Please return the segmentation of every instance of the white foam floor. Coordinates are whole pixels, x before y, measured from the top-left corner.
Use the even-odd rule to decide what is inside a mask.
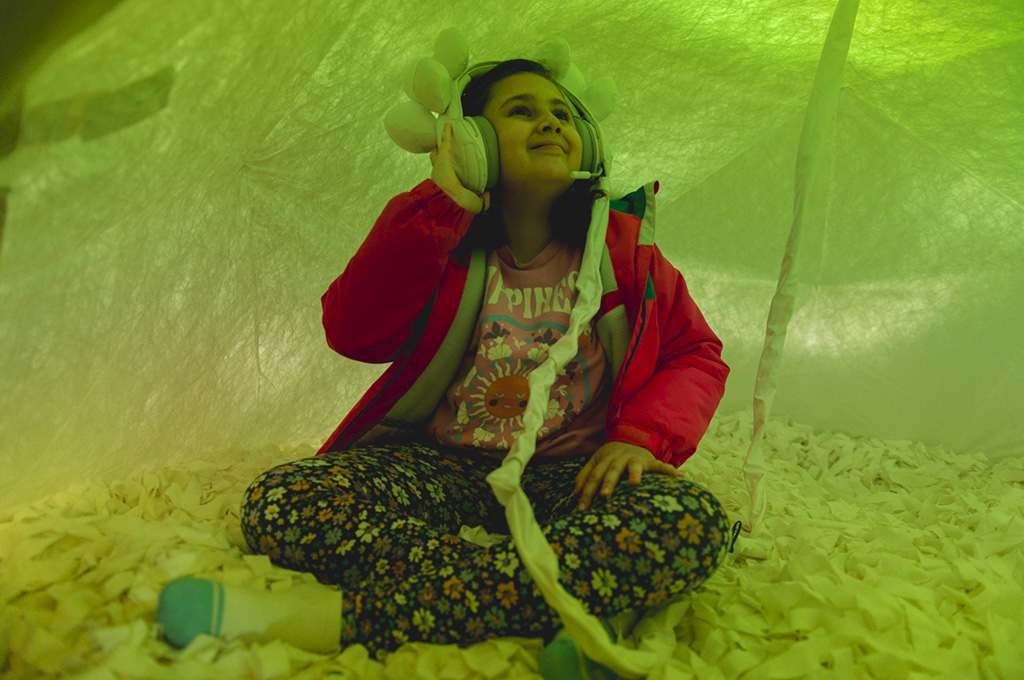
[[[765,679],[804,678],[1024,678],[1024,461],[1010,458],[994,464],[982,455],[960,455],[907,442],[889,442],[818,431],[791,422],[772,421],[763,448],[769,465],[768,511],[756,538],[740,538],[730,559],[699,592],[645,617],[628,643],[664,653],[654,678]],[[243,490],[261,471],[285,461],[314,454],[312,447],[225,451],[201,461],[110,482],[89,481],[0,517],[0,671],[9,680],[58,676],[94,680],[133,678],[537,678],[538,640],[498,639],[466,648],[410,644],[378,662],[357,644],[332,657],[304,653],[281,643],[253,645],[201,637],[183,651],[162,642],[154,618],[160,588],[174,578],[191,575],[260,588],[285,588],[314,578],[272,566],[266,557],[248,554],[239,529],[238,510]],[[740,470],[752,430],[749,414],[716,418],[697,455],[682,470],[720,497],[734,520],[743,520],[748,499]]]

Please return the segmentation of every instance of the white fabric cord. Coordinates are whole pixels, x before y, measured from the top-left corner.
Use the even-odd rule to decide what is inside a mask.
[[[765,464],[761,446],[765,426],[770,416],[776,391],[788,326],[793,315],[800,278],[799,258],[803,233],[808,217],[807,212],[808,198],[817,191],[827,143],[831,139],[838,102],[839,92],[858,8],[859,0],[839,0],[822,51],[807,107],[797,155],[793,221],[783,258],[777,288],[770,307],[763,348],[757,372],[753,398],[753,425],[752,438],[743,467],[743,472],[750,498],[747,530],[753,537],[767,506],[766,491],[764,486]]]
[[[577,284],[579,296],[572,310],[568,330],[550,349],[547,359],[529,375],[530,395],[523,419],[523,430],[500,467],[486,478],[505,509],[508,525],[521,559],[548,602],[559,614],[566,629],[588,657],[625,677],[636,678],[648,676],[659,658],[651,652],[627,649],[611,643],[600,621],[585,611],[581,603],[564,589],[558,581],[559,567],[558,560],[538,525],[530,503],[521,486],[521,474],[535,452],[536,436],[542,423],[551,388],[559,371],[577,354],[580,332],[594,317],[599,308],[602,290],[599,269],[604,246],[609,210],[609,198],[600,198],[595,204]],[[611,193],[607,177],[601,179],[601,189]]]

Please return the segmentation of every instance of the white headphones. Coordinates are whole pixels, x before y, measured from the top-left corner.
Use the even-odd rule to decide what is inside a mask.
[[[496,186],[500,177],[500,163],[496,131],[483,116],[464,117],[462,106],[462,94],[471,81],[486,74],[501,62],[491,61],[468,66],[468,47],[464,36],[456,28],[448,28],[437,37],[433,58],[414,59],[407,68],[403,87],[410,100],[391,108],[385,116],[385,127],[390,137],[402,148],[413,153],[428,153],[439,145],[446,122],[452,126],[452,155],[455,172],[466,188],[479,194]],[[568,45],[563,38],[555,37],[542,44],[536,51],[535,59],[553,73],[572,110],[583,148],[581,170],[571,174],[576,179],[590,179],[608,174],[612,155],[607,151],[598,121],[607,117],[613,108],[617,90],[614,81],[608,77],[597,78],[588,87],[578,68],[572,64]]]
[[[500,161],[497,135],[491,123],[483,116],[464,117],[462,106],[462,94],[471,81],[488,73],[501,62],[485,62],[472,66],[455,81],[453,95],[449,106],[437,119],[438,143],[446,123],[452,126],[452,143],[453,163],[456,173],[465,186],[478,194],[491,189],[498,184],[500,177]],[[580,171],[571,173],[575,179],[590,179],[604,174],[604,157],[601,133],[596,123],[592,123],[593,116],[584,103],[563,85],[557,84],[572,109],[574,122],[582,141],[582,159]]]

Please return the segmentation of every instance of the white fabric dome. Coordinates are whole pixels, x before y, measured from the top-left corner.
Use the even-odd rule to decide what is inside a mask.
[[[326,347],[320,323],[320,295],[344,266],[389,198],[429,176],[429,159],[399,150],[384,133],[383,114],[403,99],[402,76],[409,58],[429,55],[440,30],[457,25],[469,39],[471,62],[517,57],[548,37],[563,36],[587,79],[610,75],[618,83],[618,105],[602,126],[614,155],[612,183],[623,192],[659,180],[657,244],[684,274],[694,297],[725,344],[724,357],[733,369],[719,414],[748,428],[768,314],[793,221],[799,139],[836,0],[640,0],[628,3],[395,3],[345,0],[124,1],[79,22],[70,8],[54,13],[52,36],[28,41],[19,68],[8,69],[0,139],[0,476],[0,507],[16,509],[84,479],[126,478],[241,447],[320,445],[381,369],[341,359]],[[822,157],[821,182],[805,195],[793,317],[778,366],[772,416],[812,428],[1008,460],[1024,456],[1024,5],[1018,0],[861,0],[856,20]],[[6,31],[34,35],[12,15]],[[720,483],[742,488],[740,468]]]

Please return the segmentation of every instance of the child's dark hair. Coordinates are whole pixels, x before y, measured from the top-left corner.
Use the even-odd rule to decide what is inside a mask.
[[[560,241],[576,247],[583,247],[591,220],[593,202],[600,197],[607,197],[606,193],[597,187],[599,178],[587,180],[576,180],[571,186],[553,205],[550,217],[554,236]],[[511,75],[518,73],[534,73],[547,79],[561,89],[552,72],[541,63],[524,59],[515,59],[500,63],[487,73],[474,79],[465,89],[462,95],[463,116],[481,116],[491,98],[494,84]],[[505,234],[494,224],[492,215],[481,213],[474,221],[464,241],[469,240],[474,246],[492,249],[505,245]],[[492,208],[500,198],[497,186],[491,190]]]

